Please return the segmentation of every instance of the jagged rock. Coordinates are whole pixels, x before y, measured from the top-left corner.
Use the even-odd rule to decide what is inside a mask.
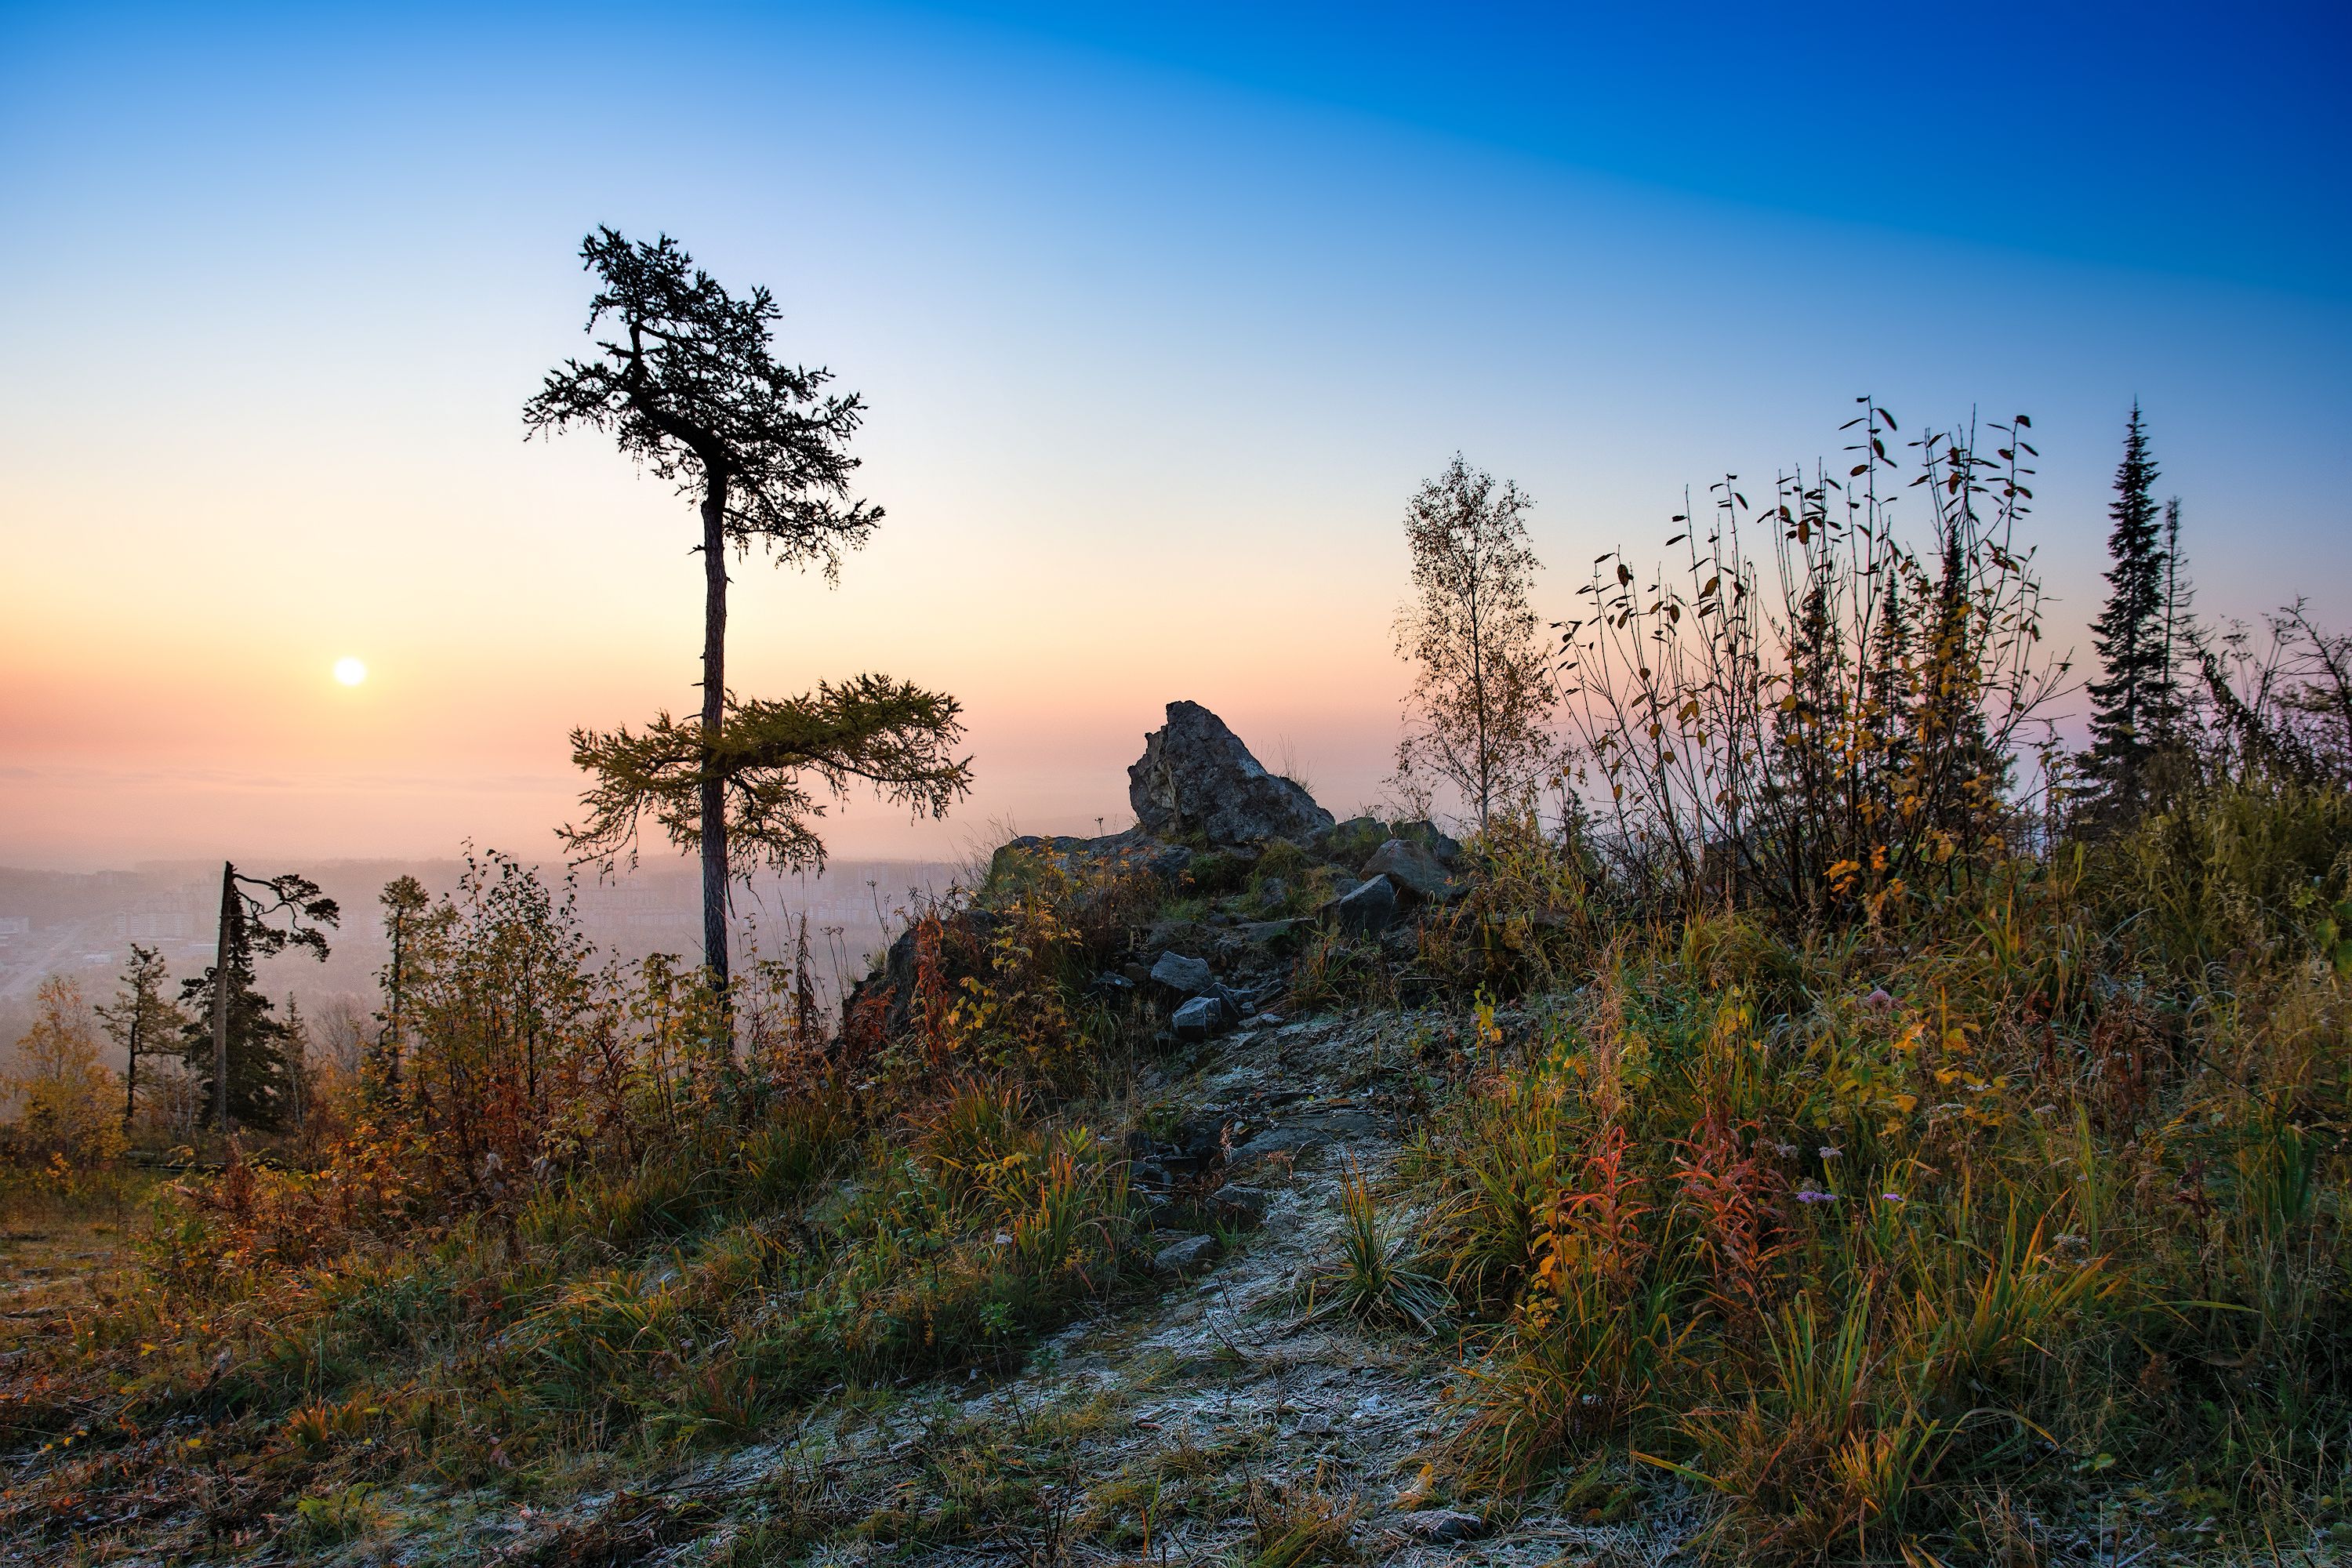
[[[1193,1235],[1176,1241],[1160,1250],[1153,1258],[1152,1268],[1161,1273],[1180,1276],[1205,1267],[1213,1260],[1219,1246],[1214,1237],[1203,1235]]]
[[[1354,935],[1376,935],[1387,929],[1396,919],[1400,903],[1395,887],[1384,877],[1372,877],[1326,907],[1333,921],[1342,931]]]
[[[1209,991],[1215,984],[1213,970],[1205,961],[1171,952],[1161,954],[1150,968],[1149,979],[1181,997],[1197,997]]]
[[[1364,864],[1360,873],[1364,878],[1384,877],[1412,901],[1448,902],[1463,895],[1467,889],[1454,880],[1433,853],[1421,844],[1402,837],[1387,839]]]
[[[1143,755],[1129,769],[1129,798],[1141,829],[1159,837],[1197,833],[1214,845],[1244,845],[1278,837],[1303,837],[1332,827],[1335,820],[1297,783],[1270,774],[1220,718],[1200,704],[1181,700],[1168,704],[1164,727],[1147,735]]]
[[[1197,1042],[1210,1038],[1224,1027],[1228,1020],[1227,1005],[1220,996],[1200,995],[1186,1001],[1175,1010],[1171,1022],[1171,1030],[1180,1040]]]
[[[1399,1527],[1402,1532],[1424,1542],[1435,1544],[1465,1542],[1476,1539],[1486,1533],[1486,1522],[1477,1515],[1455,1510],[1432,1509],[1407,1514],[1401,1520]]]

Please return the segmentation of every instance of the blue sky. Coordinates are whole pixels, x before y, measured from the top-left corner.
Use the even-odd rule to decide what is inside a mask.
[[[2029,411],[2043,438],[2036,528],[2063,639],[2095,610],[2107,482],[2126,408],[2143,400],[2209,610],[2244,616],[2298,592],[2352,620],[2352,539],[2338,479],[2352,403],[2345,13],[2318,7],[2053,7],[2016,22],[1948,10],[1211,5],[0,8],[0,286],[17,308],[0,386],[0,545],[12,563],[0,722],[19,762],[0,782],[0,859],[84,863],[252,836],[301,853],[441,852],[464,831],[517,845],[568,809],[563,731],[690,703],[698,598],[677,503],[589,437],[524,446],[516,410],[543,368],[581,345],[577,238],[593,223],[676,234],[724,280],[777,289],[788,354],[832,366],[873,402],[863,478],[892,519],[838,589],[752,566],[738,574],[737,668],[761,690],[877,666],[965,696],[983,782],[971,816],[1060,830],[1122,808],[1124,765],[1170,697],[1209,700],[1266,751],[1290,750],[1340,810],[1377,795],[1403,684],[1388,630],[1403,583],[1402,500],[1456,449],[1533,493],[1538,550],[1557,567],[1662,539],[1685,486],[1810,460],[1864,391],[1916,426]],[[839,826],[845,847],[938,849],[973,825],[922,833],[855,807]],[[323,680],[346,652],[377,671],[359,698]]]

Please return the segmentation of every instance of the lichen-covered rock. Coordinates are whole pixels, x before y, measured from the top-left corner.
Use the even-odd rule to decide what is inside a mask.
[[[1168,704],[1164,727],[1147,735],[1144,753],[1129,769],[1129,800],[1143,831],[1162,837],[1196,833],[1213,845],[1233,846],[1312,836],[1334,826],[1334,819],[1297,783],[1269,773],[1222,720],[1201,704],[1181,700]]]
[[[1072,872],[1109,869],[1148,873],[1171,883],[1187,871],[1193,858],[1190,849],[1158,840],[1138,827],[1098,837],[1020,836],[999,847],[992,854],[984,887],[994,892],[1021,887],[1038,864],[1050,863]]]
[[[1360,871],[1364,878],[1384,877],[1412,901],[1450,902],[1467,889],[1453,879],[1433,852],[1420,844],[1408,839],[1391,838],[1383,843],[1365,863]]]

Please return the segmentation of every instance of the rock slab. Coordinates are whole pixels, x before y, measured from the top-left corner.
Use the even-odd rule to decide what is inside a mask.
[[[1390,838],[1364,863],[1360,873],[1364,878],[1384,877],[1412,901],[1450,902],[1465,889],[1453,879],[1433,853],[1420,843],[1402,838]]]
[[[1333,921],[1341,931],[1359,936],[1378,935],[1394,922],[1400,907],[1396,888],[1384,877],[1375,875],[1329,905]]]
[[[1162,1274],[1181,1275],[1199,1270],[1213,1260],[1219,1246],[1214,1237],[1203,1235],[1196,1235],[1184,1237],[1160,1250],[1154,1258],[1152,1268]]]
[[[1172,952],[1160,954],[1150,972],[1150,980],[1180,996],[1197,997],[1210,991],[1215,983],[1211,966],[1204,961]]]
[[[1181,700],[1168,704],[1164,727],[1147,735],[1143,755],[1129,768],[1129,799],[1142,831],[1159,837],[1197,834],[1213,845],[1234,846],[1316,835],[1334,826],[1334,817],[1296,783],[1269,773],[1220,718],[1198,703]]]

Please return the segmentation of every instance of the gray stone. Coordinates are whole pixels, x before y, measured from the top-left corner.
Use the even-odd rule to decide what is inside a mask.
[[[1234,1151],[1227,1163],[1227,1171],[1237,1173],[1256,1167],[1276,1154],[1296,1156],[1328,1145],[1333,1141],[1330,1132],[1319,1127],[1294,1125],[1271,1129],[1256,1134]]]
[[[1387,836],[1416,844],[1428,850],[1443,865],[1450,869],[1457,867],[1462,852],[1462,846],[1429,821],[1421,820],[1397,824]]]
[[[1246,1185],[1228,1185],[1219,1189],[1213,1196],[1213,1200],[1219,1208],[1231,1211],[1253,1222],[1263,1221],[1271,1204],[1272,1194],[1263,1188]]]
[[[1195,996],[1180,1005],[1171,1017],[1171,1027],[1178,1039],[1193,1042],[1209,1039],[1223,1028],[1227,1021],[1227,1010],[1222,999],[1213,995]]]
[[[1214,1237],[1193,1234],[1161,1248],[1155,1256],[1152,1266],[1155,1270],[1166,1274],[1181,1275],[1207,1267],[1213,1259],[1219,1247]]]
[[[1214,984],[1213,973],[1206,961],[1171,952],[1160,955],[1149,973],[1150,980],[1180,996],[1193,997],[1209,992]]]
[[[1486,1533],[1486,1522],[1476,1515],[1457,1510],[1432,1509],[1405,1515],[1400,1521],[1400,1530],[1423,1542],[1447,1543],[1475,1540]]]
[[[1395,887],[1384,877],[1373,877],[1327,906],[1333,921],[1341,931],[1352,935],[1376,935],[1387,929],[1397,918],[1399,902]]]
[[[1129,768],[1129,798],[1141,830],[1162,837],[1198,833],[1213,845],[1245,845],[1273,838],[1307,837],[1333,826],[1334,819],[1299,784],[1268,773],[1221,719],[1197,702],[1179,701],[1168,704],[1164,727],[1147,735],[1144,754]]]
[[[1453,879],[1432,851],[1417,843],[1399,837],[1386,840],[1363,865],[1360,874],[1366,878],[1384,877],[1412,901],[1449,902],[1464,894],[1467,889]]]

